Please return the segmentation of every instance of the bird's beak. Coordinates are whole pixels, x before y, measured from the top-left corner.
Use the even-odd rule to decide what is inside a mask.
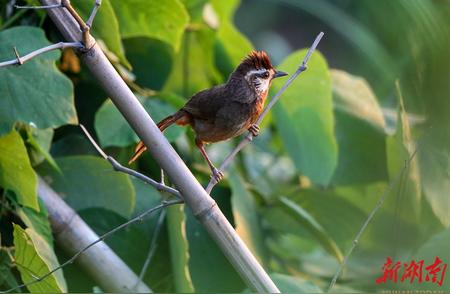
[[[288,73],[281,71],[276,71],[273,77],[274,78],[282,77],[288,75]]]

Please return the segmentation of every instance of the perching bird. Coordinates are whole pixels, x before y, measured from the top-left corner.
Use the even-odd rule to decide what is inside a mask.
[[[265,100],[268,94],[272,79],[288,75],[281,71],[277,71],[272,65],[266,51],[252,51],[239,65],[230,76],[226,83],[199,92],[191,97],[181,109],[160,121],[157,125],[162,132],[173,123],[181,126],[190,125],[196,133],[195,142],[201,153],[207,162],[212,172],[212,176],[219,182],[224,174],[214,167],[204,148],[205,143],[211,143],[226,140],[238,136],[247,130],[256,136],[260,128],[254,124],[263,110]],[[129,162],[131,164],[147,149],[141,140],[136,146],[135,153]]]

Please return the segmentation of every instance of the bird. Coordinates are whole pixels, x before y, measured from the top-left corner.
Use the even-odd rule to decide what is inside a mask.
[[[255,123],[262,112],[267,95],[273,79],[287,75],[287,73],[275,69],[271,63],[269,56],[265,51],[253,51],[247,55],[230,75],[226,83],[196,93],[189,99],[181,109],[161,120],[157,125],[161,132],[173,124],[184,126],[190,125],[195,133],[195,143],[210,168],[213,178],[218,182],[224,177],[223,172],[217,169],[207,155],[204,144],[227,140],[240,135],[246,131],[250,132],[256,137],[259,132],[259,128]],[[142,141],[136,145],[134,154],[130,159],[129,164],[135,161],[147,148]]]

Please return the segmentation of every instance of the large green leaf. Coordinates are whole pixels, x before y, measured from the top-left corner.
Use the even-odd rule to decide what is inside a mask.
[[[101,144],[103,146],[118,146],[122,147],[131,145],[139,141],[139,138],[131,128],[125,119],[112,102],[108,99],[103,104],[96,114],[95,123],[95,128]],[[167,116],[173,114],[176,110],[175,108],[159,99],[152,97],[151,99],[142,97],[141,102],[156,123],[158,122]],[[175,126],[172,126],[165,131],[168,141],[175,141],[186,129]]]
[[[107,161],[101,158],[90,156],[71,156],[56,159],[56,161],[61,170],[61,174],[47,165],[39,165],[38,171],[57,193],[62,196],[67,203],[76,210],[94,207],[99,207],[109,209],[127,218],[131,215],[135,205],[135,190],[128,176],[122,173],[115,172]]]
[[[309,62],[307,71],[300,76],[284,93],[279,103],[274,107],[275,123],[285,147],[295,164],[298,171],[310,178],[314,183],[324,185],[328,184],[336,167],[338,150],[334,133],[334,119],[332,109],[332,91],[330,75],[326,61],[320,53],[316,52],[312,56]],[[306,49],[291,54],[278,68],[291,74],[294,73],[306,53]],[[274,81],[274,89],[278,90],[284,81]]]
[[[103,0],[100,8],[94,20],[91,31],[94,37],[104,42],[108,49],[110,51],[114,53],[124,65],[130,67],[130,65],[126,59],[120,35],[118,18],[111,4],[111,0]],[[73,1],[71,3],[80,15],[86,20],[87,20],[94,6],[95,1],[85,0]]]
[[[263,245],[263,235],[258,214],[257,213],[257,207],[253,196],[246,188],[241,175],[236,168],[231,168],[229,174],[229,179],[232,192],[232,199],[231,197],[232,208],[236,231],[252,252],[259,260],[262,264],[267,261],[266,250]]]
[[[21,121],[27,124],[31,124],[41,129],[57,127],[66,124],[77,124],[77,119],[73,101],[73,91],[71,81],[58,71],[54,62],[59,56],[59,52],[53,51],[35,58],[20,66],[13,66],[0,69],[0,91],[2,95],[0,102],[0,125],[4,125],[1,130],[10,129],[16,121]],[[51,44],[45,38],[44,31],[38,28],[30,27],[15,27],[10,29],[0,32],[0,60],[7,60],[15,58],[12,48],[16,47],[21,55]]]
[[[24,230],[19,225],[14,225],[15,263],[21,275],[22,281],[25,283],[35,281],[35,277],[41,277],[60,265],[53,250],[44,239],[31,229]],[[31,292],[44,293],[58,293],[67,292],[66,284],[63,276],[62,271],[57,271],[45,279],[28,286],[27,287]]]
[[[189,21],[189,16],[183,5],[177,0],[154,1],[140,0],[125,1],[117,0],[111,0],[112,5],[116,13],[120,26],[120,31],[123,38],[128,38],[133,37],[144,36],[161,40],[171,44],[177,52],[180,46],[183,33]]]
[[[194,288],[191,277],[188,264],[189,262],[189,247],[186,232],[186,217],[184,211],[184,205],[178,205],[167,208],[167,221],[170,244],[171,259],[175,286],[177,292],[187,293],[194,292]]]
[[[12,190],[16,195],[19,203],[39,211],[39,207],[37,197],[37,178],[35,173],[31,166],[25,146],[19,134],[15,131],[14,131],[0,138],[0,185],[7,189]]]

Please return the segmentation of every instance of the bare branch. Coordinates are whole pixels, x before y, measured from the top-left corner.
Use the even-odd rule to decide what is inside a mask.
[[[103,158],[109,161],[115,171],[123,172],[143,181],[144,182],[151,185],[159,191],[166,192],[175,196],[180,199],[183,199],[181,193],[177,190],[171,187],[167,186],[162,182],[158,182],[132,169],[123,166],[112,157],[107,155],[95,141],[84,126],[80,124],[80,126],[84,133],[87,137],[91,143],[100,154]]]
[[[79,124],[80,127],[86,136],[97,151],[103,158],[107,160],[108,156],[95,141],[93,138],[84,126],[83,124]]]
[[[323,32],[320,32],[312,45],[309,49],[301,64],[296,71],[273,97],[269,102],[262,113],[259,117],[255,124],[258,126],[270,110],[275,104],[279,99],[283,92],[285,91],[298,75],[307,69],[307,64],[312,54],[316,49],[324,34]],[[230,153],[225,159],[219,169],[222,171],[226,169],[233,160],[237,153],[245,147],[249,143],[253,140],[254,135],[250,131]],[[211,193],[212,189],[217,183],[216,178],[212,177],[206,188],[207,193]]]
[[[48,5],[40,6],[25,6],[15,5],[13,6],[17,9],[36,9],[34,10],[41,9],[49,9],[60,8],[65,7],[61,4],[63,3],[59,3],[59,4]]]
[[[101,0],[96,0],[94,7],[91,12],[90,17],[86,23],[72,6],[69,0],[60,0],[60,4],[53,4],[38,6],[23,6],[15,5],[16,8],[21,9],[45,9],[64,8],[68,11],[78,24],[80,29],[82,33],[82,40],[86,48],[92,48],[95,43],[90,33],[90,29],[96,14],[101,4]]]
[[[20,57],[15,46],[13,49],[16,59],[8,61],[0,62],[0,67],[4,67],[14,65],[21,65],[27,61],[39,55],[53,50],[60,49],[62,50],[66,48],[81,48],[85,47],[79,42],[58,42],[60,43],[53,44],[39,49],[31,52],[24,56]]]
[[[94,8],[93,8],[89,17],[87,21],[86,20],[86,24],[90,29],[92,26],[92,24],[96,15],[96,14],[99,9],[101,5],[102,0],[96,0],[95,3]]]
[[[367,227],[372,220],[375,215],[381,207],[385,200],[392,190],[403,177],[407,171],[419,148],[416,148],[409,158],[405,162],[404,166],[395,177],[394,179],[384,191],[374,208],[370,213],[368,217],[358,232],[352,243],[352,245],[345,256],[341,264],[333,277],[327,290],[327,293],[330,292],[335,285],[339,277],[347,263],[353,251],[356,247],[362,235],[365,231]]]

